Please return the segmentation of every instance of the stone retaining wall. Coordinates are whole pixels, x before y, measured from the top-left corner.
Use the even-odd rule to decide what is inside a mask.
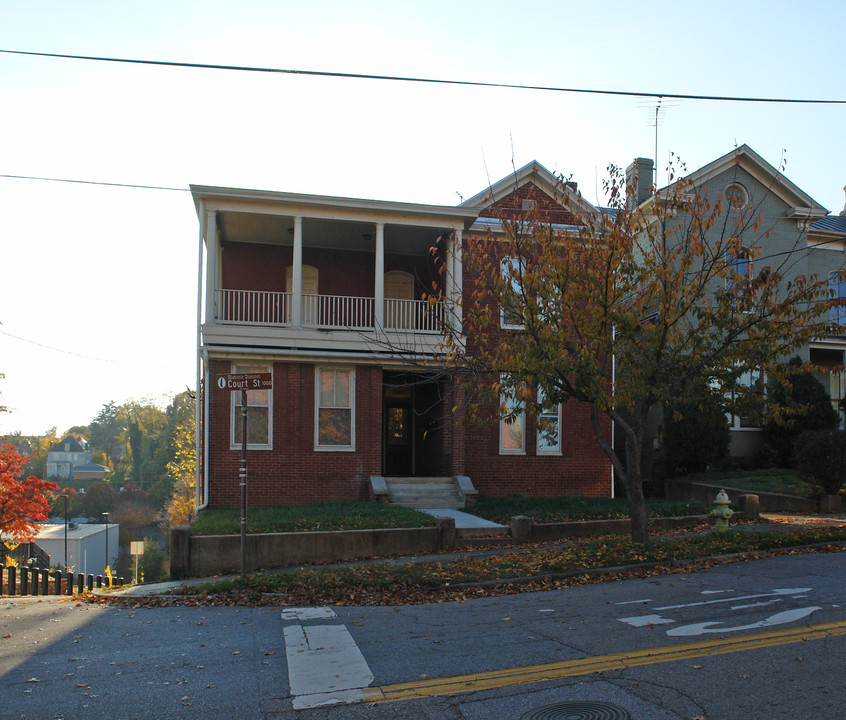
[[[370,557],[436,552],[443,548],[455,546],[454,521],[447,518],[448,522],[440,521],[438,527],[280,533],[249,534],[246,538],[246,571],[320,562],[337,562]],[[189,527],[178,527],[171,530],[171,578],[205,577],[240,572],[240,535],[191,535]]]
[[[765,512],[781,512],[816,513],[819,509],[818,501],[813,499],[774,493],[743,490],[720,485],[686,482],[678,480],[665,480],[667,498],[671,500],[685,500],[690,499],[699,500],[712,504],[719,490],[725,490],[731,501],[735,505],[739,504],[740,496],[752,493],[758,496],[760,511]]]

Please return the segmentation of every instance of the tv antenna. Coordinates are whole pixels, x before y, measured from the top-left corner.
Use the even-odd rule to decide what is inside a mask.
[[[638,101],[637,105],[648,112],[647,126],[654,128],[654,177],[655,187],[657,190],[658,184],[658,168],[659,170],[658,158],[659,134],[658,129],[663,123],[666,117],[667,109],[671,107],[676,107],[681,104],[679,100],[668,101],[663,97],[659,96],[656,103],[651,100]]]

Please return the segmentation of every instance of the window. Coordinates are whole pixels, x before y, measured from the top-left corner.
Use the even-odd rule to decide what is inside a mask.
[[[408,329],[414,327],[414,277],[409,273],[398,271],[389,271],[384,274],[385,327],[395,329]]]
[[[249,449],[272,449],[272,390],[247,390],[247,443]],[[243,429],[241,411],[241,390],[231,391],[231,449],[241,448]],[[272,373],[272,366],[260,365],[236,364],[232,363],[232,373]]]
[[[502,394],[500,408],[501,416],[499,428],[500,454],[525,454],[525,414],[524,403]]]
[[[732,183],[727,186],[725,193],[725,197],[730,207],[736,209],[743,209],[748,203],[748,193],[745,187],[738,183]]]
[[[524,327],[522,308],[523,309],[521,280],[523,268],[521,258],[510,257],[502,259],[501,266],[502,278],[511,291],[506,293],[507,297],[502,297],[501,310],[501,327],[517,329]]]
[[[763,410],[764,388],[762,373],[759,368],[743,370],[736,383],[743,388],[752,388],[752,395],[747,395],[743,405],[750,410]],[[761,425],[758,418],[754,418],[750,415],[737,415],[727,411],[726,418],[730,429],[760,429]],[[727,393],[728,399],[733,402],[736,398],[735,392]]]
[[[316,367],[315,408],[315,450],[354,450],[355,423],[354,418],[354,370],[350,368]]]
[[[838,304],[831,307],[830,312],[830,321],[834,324],[842,326],[846,324],[846,293],[846,276],[841,276],[841,272],[831,272],[829,276],[829,288],[830,298],[834,300],[840,301],[845,304]]]
[[[542,390],[538,388],[537,399],[540,410],[537,416],[537,455],[557,455],[561,453],[560,435],[561,415],[561,405],[547,402]]]

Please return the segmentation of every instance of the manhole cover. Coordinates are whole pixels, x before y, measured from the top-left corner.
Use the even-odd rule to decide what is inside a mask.
[[[609,703],[597,702],[562,702],[541,707],[528,712],[522,716],[521,720],[632,720],[630,714],[621,707]]]

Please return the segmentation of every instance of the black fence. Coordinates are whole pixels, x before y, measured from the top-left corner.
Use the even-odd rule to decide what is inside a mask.
[[[19,567],[12,566],[0,568],[0,596],[30,596],[67,595],[80,594],[97,589],[120,586],[124,584],[124,578],[98,575],[87,575],[23,566]]]

